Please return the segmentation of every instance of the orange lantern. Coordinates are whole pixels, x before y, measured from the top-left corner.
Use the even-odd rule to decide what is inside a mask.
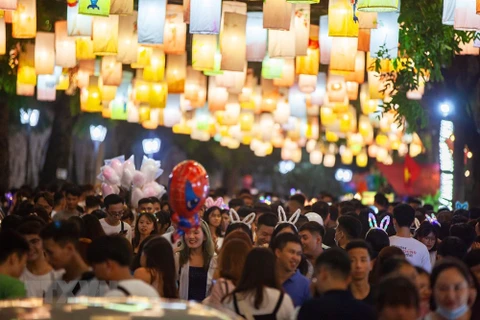
[[[164,30],[164,50],[166,54],[181,54],[185,52],[186,44],[186,24],[183,20],[183,9],[182,5],[171,5],[167,4],[166,13],[166,18]]]
[[[292,17],[292,5],[284,0],[265,0],[263,3],[263,28],[267,29],[288,30],[290,29]]]
[[[222,57],[221,66],[221,70],[238,71],[243,71],[246,64],[246,39],[245,35],[247,16],[243,14],[225,12],[224,16],[225,16],[222,33],[220,35],[220,48]]]
[[[117,62],[115,56],[105,56],[102,58],[101,69],[101,73],[102,81],[103,85],[108,86],[120,86],[122,82],[122,62]]]
[[[55,38],[55,33],[38,32],[36,37],[35,46],[35,64],[36,74],[42,74],[49,75],[53,74],[55,65],[55,54],[54,50]]]
[[[136,30],[137,18],[137,13],[135,10],[131,15],[119,17],[118,42],[118,47],[117,60],[123,64],[131,64],[137,62],[138,46],[138,38]]]
[[[166,74],[166,78],[168,85],[168,89],[169,93],[183,93],[185,88],[185,84],[187,61],[187,57],[185,53],[181,55],[167,55]]]

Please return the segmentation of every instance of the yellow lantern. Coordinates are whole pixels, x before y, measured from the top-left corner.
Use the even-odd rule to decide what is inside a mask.
[[[17,0],[4,0],[0,1],[0,10],[16,10],[18,5]]]
[[[108,17],[96,17],[93,19],[92,34],[93,46],[93,50],[96,55],[113,55],[117,54],[118,50],[118,37],[119,17],[116,15],[112,15]]]
[[[55,65],[55,51],[54,53],[55,33],[38,32],[36,37],[35,46],[35,68],[37,74],[53,74]]]
[[[99,78],[95,76],[90,76],[89,83],[87,88],[82,89],[80,98],[81,100],[81,110],[85,112],[102,112],[102,99],[101,92],[99,86]]]
[[[124,15],[128,16],[133,14],[134,10],[134,1],[132,0],[110,0],[111,4],[110,5],[110,14],[123,15]]]
[[[303,4],[299,3],[294,5],[294,18],[295,40],[295,51],[297,56],[305,56],[307,53],[307,49],[309,45],[310,27],[310,4]],[[316,34],[318,40],[318,28]]]
[[[95,55],[93,51],[93,41],[88,38],[77,38],[76,41],[76,58],[79,60],[91,60],[95,59]]]
[[[148,98],[149,105],[153,108],[165,108],[166,104],[168,91],[168,87],[166,82],[162,82],[160,83],[153,83],[150,85],[149,96],[149,100]]]
[[[187,58],[185,53],[181,55],[168,55],[167,58],[166,74],[166,78],[168,85],[168,89],[169,93],[183,93],[184,91],[186,74]]]
[[[37,79],[35,69],[35,47],[33,44],[27,43],[22,51],[20,52],[19,57],[17,77],[17,83],[35,86]]]
[[[359,28],[358,23],[354,21],[353,15],[354,13],[353,8],[349,0],[330,0],[329,3],[328,15],[335,19],[329,19],[328,26],[329,24],[329,31],[328,35],[332,37],[358,37]]]
[[[55,21],[55,65],[66,68],[72,68],[76,66],[76,50],[75,39],[71,37],[68,37],[67,21]]]
[[[263,28],[266,29],[289,30],[291,25],[292,15],[292,5],[284,0],[265,0],[263,3],[263,15],[264,13],[263,22]]]
[[[131,64],[131,67],[137,69],[145,68],[147,66],[151,63],[151,58],[153,51],[153,47],[139,46],[137,48],[137,55],[136,62]]]
[[[361,167],[366,167],[368,164],[368,156],[365,150],[366,149],[362,149],[362,152],[356,156],[356,164],[357,166],[363,168]]]
[[[298,74],[317,75],[319,70],[320,56],[318,37],[319,31],[319,27],[315,25],[311,25],[310,28],[309,44],[307,49],[306,56],[300,56],[299,57],[297,53],[296,62],[296,73]]]
[[[4,17],[3,17],[1,18],[0,19],[0,55],[4,55],[6,52],[6,25]]]
[[[123,64],[131,64],[137,62],[138,46],[138,38],[136,30],[137,20],[137,13],[135,10],[131,15],[119,17],[118,44],[117,61]]]
[[[107,86],[120,86],[122,82],[122,63],[116,61],[116,58],[113,56],[103,56],[101,66],[101,71],[102,83]]]
[[[18,4],[17,9],[13,11],[12,20],[12,37],[15,38],[22,39],[35,38],[36,34],[37,25],[36,4],[36,0],[18,0]]]
[[[108,86],[103,84],[101,78],[99,80],[99,86],[101,94],[102,100],[102,104],[106,106],[108,106],[111,101],[114,100],[117,92],[118,87],[114,86]],[[103,109],[107,109],[109,108],[105,108]]]
[[[240,115],[240,121],[239,119],[241,131],[251,131],[253,127],[254,119],[254,115],[252,112],[246,111],[242,111]]]
[[[136,79],[135,78],[134,87],[134,98],[135,102],[140,103],[148,103],[149,99],[150,90],[150,86],[148,82],[142,80]]]
[[[215,65],[214,57],[217,50],[217,35],[210,35],[194,34],[192,42],[192,67],[196,70],[213,70]]]
[[[359,129],[358,127],[359,133],[363,136],[361,137],[367,138],[372,132],[373,134],[373,127],[371,123],[370,122],[368,117],[364,115],[361,115],[359,121]]]
[[[150,60],[150,64],[145,67],[143,71],[143,80],[153,82],[158,82],[163,81],[165,72],[165,55],[162,49],[158,48],[153,48],[152,55]]]
[[[167,0],[139,0],[138,5],[138,42],[141,44],[151,45],[162,44],[164,43],[164,30],[166,14],[166,8]]]
[[[275,86],[282,87],[290,87],[294,84],[295,80],[295,68],[294,59],[292,58],[284,58],[286,59],[281,59],[283,60],[283,64],[282,69],[281,76],[282,77],[273,79],[273,82]],[[273,60],[275,59],[270,59]]]
[[[8,24],[9,22],[11,25],[13,18],[13,13],[14,11],[5,10],[4,13],[5,22]]]
[[[295,31],[292,19],[292,25],[289,30],[280,30],[268,29],[268,56],[271,58],[292,58],[296,56],[295,47],[291,44],[295,43]]]
[[[352,101],[357,100],[358,96],[359,88],[359,84],[355,82],[347,81],[346,83],[346,87],[347,91],[348,99]]]
[[[166,54],[181,54],[185,52],[186,44],[186,24],[183,20],[183,5],[171,5],[167,4],[166,10],[166,18],[164,30],[164,50]]]
[[[347,147],[346,146],[341,154],[341,160],[342,164],[347,165],[348,165],[352,164],[353,160],[353,154],[351,149]]]
[[[239,71],[243,71],[246,63],[246,40],[245,33],[247,16],[243,14],[225,12],[224,16],[225,16],[222,33],[220,35],[220,48],[222,57],[221,64],[221,70]]]
[[[357,38],[347,37],[333,37],[332,47],[330,65],[330,69],[339,72],[351,72],[355,71],[356,58],[357,54],[358,40]]]
[[[74,36],[91,37],[92,33],[92,27],[93,17],[86,15],[82,15],[78,13],[79,7],[78,2],[73,6],[67,6],[67,18],[68,36]]]
[[[331,125],[335,123],[336,117],[331,108],[326,106],[322,106],[320,109],[320,116],[321,122],[323,126],[327,126]]]
[[[380,74],[376,72],[370,72],[369,70],[368,75],[368,79],[369,91],[370,99],[384,99],[386,95],[382,92],[386,85],[382,79]]]
[[[399,0],[358,0],[357,7],[359,11],[373,11],[377,12],[392,11],[398,11],[399,7]]]

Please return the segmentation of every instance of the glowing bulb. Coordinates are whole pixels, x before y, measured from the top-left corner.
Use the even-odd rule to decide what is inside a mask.
[[[469,177],[470,176],[470,172],[471,171],[467,170],[465,172],[465,177]]]

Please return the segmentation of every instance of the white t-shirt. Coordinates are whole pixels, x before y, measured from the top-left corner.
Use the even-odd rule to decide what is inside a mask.
[[[404,253],[408,261],[415,266],[421,267],[427,271],[427,272],[431,272],[431,266],[430,255],[427,248],[424,244],[417,240],[413,238],[408,238],[396,236],[390,236],[390,245],[400,248]]]
[[[132,230],[129,224],[125,223],[125,222],[121,222],[116,226],[112,226],[106,222],[104,218],[99,220],[102,227],[106,235],[119,234],[122,230],[122,223],[123,223],[123,230],[126,231],[125,237],[131,242],[132,240]]]
[[[65,271],[63,269],[57,271],[53,270],[43,275],[36,275],[32,273],[26,268],[19,279],[21,281],[25,284],[25,288],[27,292],[27,297],[34,297],[43,298],[44,294],[50,287],[54,281],[60,279]]]
[[[124,280],[120,281],[115,284],[111,285],[112,289],[105,293],[104,297],[124,297],[128,295],[126,293],[115,288],[119,286],[125,289],[129,294],[129,296],[134,296],[154,298],[159,298],[159,294],[155,288],[141,280],[135,279]]]

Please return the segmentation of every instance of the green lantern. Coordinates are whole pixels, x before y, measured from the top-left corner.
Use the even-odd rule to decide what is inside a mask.
[[[399,0],[358,0],[357,9],[360,11],[383,12],[394,11],[398,11],[399,7]]]
[[[278,58],[270,58],[267,56],[263,59],[262,66],[262,77],[266,79],[277,79],[282,77],[283,66],[284,64],[284,59]]]

